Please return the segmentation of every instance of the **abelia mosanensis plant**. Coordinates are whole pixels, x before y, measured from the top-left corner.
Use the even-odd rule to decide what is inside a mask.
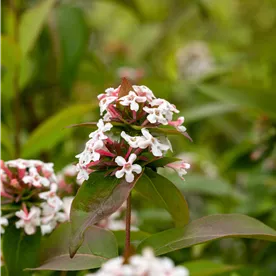
[[[78,175],[77,179],[83,181],[89,179],[89,174],[95,171],[107,171],[107,175],[113,175],[117,178],[123,178],[130,183],[134,181],[135,175],[141,174],[144,166],[143,165],[159,159],[165,156],[168,151],[173,151],[172,146],[166,134],[174,130],[188,137],[185,126],[183,126],[184,120],[182,116],[174,118],[180,111],[172,104],[164,99],[157,98],[149,88],[145,86],[131,86],[127,83],[123,82],[118,88],[109,88],[102,94],[98,96],[101,118],[96,125],[97,129],[91,133],[85,147],[84,151],[76,156],[79,160],[77,165]],[[169,166],[178,171],[181,177],[185,174],[190,165],[184,162],[177,166]],[[172,129],[162,129],[163,126],[171,126]]]
[[[7,225],[9,220],[15,222],[16,228],[22,228],[27,235],[33,235],[40,227],[42,234],[51,233],[58,223],[66,221],[68,219],[63,209],[63,202],[57,194],[58,190],[57,180],[54,172],[52,163],[47,163],[37,160],[30,160],[18,159],[5,162],[1,160],[1,194],[2,200],[1,205],[5,207],[4,210],[9,210],[9,206],[12,206],[12,211],[5,211],[4,215],[1,219],[1,225]],[[1,228],[2,234],[5,230]]]
[[[175,266],[172,260],[166,257],[155,257],[152,250],[149,248],[145,248],[142,253],[142,255],[134,255],[130,257],[128,264],[125,264],[123,257],[119,257],[112,259],[108,261],[102,266],[100,270],[93,274],[88,274],[85,276],[112,276],[116,275],[125,276],[146,276],[144,275],[153,276],[189,276],[189,270],[183,266]]]
[[[59,188],[58,193],[61,197],[63,202],[63,206],[64,210],[69,220],[70,211],[73,199],[81,185],[80,181],[76,178],[78,173],[75,166],[71,164],[63,168],[57,175],[58,184]],[[111,215],[98,222],[96,225],[103,228],[115,231],[118,230],[125,230],[125,221],[126,201],[120,208]],[[138,225],[138,219],[136,214],[133,210],[131,213],[131,230],[134,231],[138,230],[137,223]]]

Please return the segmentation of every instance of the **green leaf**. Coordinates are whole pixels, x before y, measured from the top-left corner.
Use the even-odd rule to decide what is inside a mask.
[[[84,233],[88,227],[96,223],[115,212],[124,202],[127,199],[130,192],[141,175],[137,176],[133,183],[129,183],[124,180],[116,178],[115,176],[105,176],[106,172],[95,172],[89,175],[89,179],[83,183],[79,189],[77,194],[73,201],[70,216],[71,226],[72,232],[70,246],[70,256],[74,256],[77,250],[82,245]]]
[[[86,23],[84,19],[83,11],[79,8],[71,5],[62,5],[57,8],[56,13],[57,29],[60,41],[61,64],[60,73],[61,83],[65,89],[70,89],[74,80],[78,70],[78,66],[84,53],[87,44],[88,32]]]
[[[138,247],[138,251],[145,247],[151,247],[157,255],[163,254],[209,241],[230,237],[249,238],[259,239],[263,240],[276,241],[276,231],[257,220],[248,216],[239,214],[227,214],[223,215],[219,214],[220,215],[212,215],[201,218],[191,222],[191,223],[184,227],[171,229],[155,234],[144,240]]]
[[[194,107],[190,109],[186,109],[184,113],[185,115],[185,121],[189,123],[197,121],[211,117],[219,115],[222,115],[227,113],[234,112],[240,109],[240,106],[236,104],[223,103],[219,102],[214,102],[216,103],[210,103]]]
[[[55,0],[46,0],[39,3],[30,9],[29,9],[22,15],[19,27],[19,42],[21,50],[23,55],[25,55],[31,51],[37,39],[44,24],[47,19],[49,14],[55,3]]]
[[[22,229],[16,229],[14,225],[10,224],[5,230],[5,234],[3,235],[2,246],[2,250],[6,268],[8,272],[8,275],[20,275],[24,276],[31,275],[30,272],[23,271],[25,268],[37,266],[39,261],[39,256],[41,236],[40,232],[38,231],[33,235],[26,235]]]
[[[228,265],[208,260],[197,260],[195,261],[187,262],[182,265],[184,266],[189,270],[190,276],[210,276],[215,275],[226,272],[229,272],[237,269],[239,266]]]
[[[185,192],[204,194],[202,195],[221,196],[228,196],[233,194],[233,190],[230,184],[224,180],[219,178],[214,179],[209,177],[198,174],[190,175],[185,175],[185,181],[182,180],[176,173],[172,172],[168,172],[164,169],[158,169],[158,173],[165,177],[170,179],[182,192],[187,193]]]
[[[181,159],[173,157],[165,157],[161,158],[152,162],[148,163],[147,166],[156,168],[159,167],[163,167],[168,164],[171,163],[179,161],[181,161]]]
[[[150,169],[146,169],[144,173],[135,186],[135,190],[143,196],[147,198],[157,206],[166,209],[171,215],[174,221],[175,225],[179,227],[186,225],[189,221],[189,212],[187,203],[183,195],[171,181],[155,172]]]
[[[8,153],[10,158],[8,159],[12,159],[14,155],[14,147],[12,141],[11,132],[8,128],[7,126],[2,123],[1,124],[1,145],[6,149]],[[2,149],[3,151],[3,148]]]
[[[142,231],[131,231],[131,236],[130,234],[131,240],[131,244],[135,246],[137,246],[141,241],[150,236],[150,234],[146,232]],[[125,242],[126,232],[123,230],[118,230],[116,231],[112,231],[114,234],[117,240],[118,244],[118,246],[122,248],[125,246]]]
[[[100,267],[103,262],[118,255],[118,251],[116,239],[112,232],[98,227],[89,227],[85,233],[83,245],[79,249],[77,253],[73,259],[70,258],[68,250],[70,239],[70,233],[71,231],[69,222],[62,224],[52,233],[50,237],[46,239],[42,245],[41,260],[40,266],[31,270],[79,270],[90,269]]]
[[[62,110],[45,121],[36,128],[30,136],[23,148],[22,154],[24,158],[28,158],[38,153],[42,150],[49,149],[55,146],[59,142],[63,140],[66,135],[68,135],[71,130],[64,128],[71,123],[77,122],[84,114],[92,110],[95,105],[91,104],[78,104],[69,107]]]
[[[274,104],[276,100],[275,93],[271,92],[263,91],[258,91],[251,89],[250,91],[246,90],[239,90],[232,88],[216,85],[198,85],[199,91],[211,97],[224,102],[232,104],[236,104],[242,107],[246,107],[253,108],[257,110],[262,111],[269,114],[275,118],[276,118],[276,113]]]

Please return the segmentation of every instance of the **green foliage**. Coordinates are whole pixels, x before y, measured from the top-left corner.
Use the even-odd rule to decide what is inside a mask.
[[[135,182],[129,183],[124,180],[118,179],[115,177],[109,176],[105,176],[106,172],[95,172],[91,174],[88,180],[83,183],[73,201],[70,214],[71,228],[72,229],[70,244],[70,256],[73,257],[83,242],[85,232],[88,227],[96,223],[115,212],[126,200],[131,190],[135,184]]]
[[[166,178],[163,177],[150,169],[146,169],[144,173],[135,186],[135,190],[143,196],[151,201],[158,207],[165,208],[171,215],[173,219],[176,226],[183,226],[189,222],[189,215],[188,206],[186,201],[184,197],[181,193],[175,186],[175,185]]]
[[[32,274],[27,271],[23,270],[30,267],[37,267],[39,260],[39,255],[41,238],[41,234],[38,230],[35,235],[27,235],[20,229],[16,229],[14,225],[9,225],[6,229],[2,242],[2,249],[3,255],[5,262],[5,266],[7,271],[7,275],[18,275],[27,276]]]
[[[70,227],[69,223],[64,223],[57,228],[50,236],[43,241],[42,248],[40,266],[31,270],[67,270],[71,271],[76,270],[82,270],[100,267],[102,263],[108,259],[116,257],[118,255],[117,242],[112,232],[98,227],[90,227],[86,230],[83,243],[76,254],[73,259],[70,258],[68,250],[70,239]]]
[[[23,148],[23,154],[22,152],[23,157],[27,158],[32,156],[36,154],[42,150],[49,149],[55,146],[59,142],[63,140],[68,134],[70,130],[64,128],[71,123],[76,122],[84,115],[82,114],[89,112],[94,106],[91,104],[80,104],[78,105],[74,105],[62,110],[45,121],[34,130],[25,144]]]
[[[276,241],[276,231],[253,218],[244,215],[236,214],[227,214],[225,215],[214,215],[201,218],[192,222],[185,227],[181,228],[170,229],[153,235],[145,240],[138,246],[138,250],[146,246],[152,247],[157,255],[164,254],[176,250],[205,242],[228,237],[254,238],[272,241]]]
[[[47,0],[43,2],[28,10],[22,15],[21,20],[19,27],[19,43],[22,53],[24,56],[30,52],[34,46],[35,43],[39,35],[44,24],[48,17],[50,12],[54,5],[56,1],[54,0]]]

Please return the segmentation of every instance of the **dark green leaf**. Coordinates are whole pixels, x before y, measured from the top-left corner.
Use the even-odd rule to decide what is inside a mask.
[[[32,156],[38,153],[42,150],[49,149],[56,145],[60,141],[69,133],[69,130],[65,130],[64,128],[71,123],[78,121],[81,116],[88,112],[92,110],[94,106],[93,104],[78,104],[69,107],[62,110],[45,121],[36,128],[30,136],[23,148],[23,152],[22,153],[23,157],[27,158]]]
[[[131,240],[131,244],[134,244],[132,245],[137,246],[141,241],[150,236],[150,234],[146,232],[140,231],[131,231],[131,236],[130,234]],[[116,231],[112,231],[114,234],[117,240],[118,244],[118,246],[122,248],[125,246],[125,242],[126,232],[123,230],[118,230]]]
[[[26,235],[22,229],[16,229],[14,225],[10,224],[5,230],[5,234],[3,235],[2,248],[3,256],[6,268],[9,276],[17,275],[24,276],[31,275],[31,272],[23,271],[25,268],[37,266],[39,261],[39,256],[41,236],[40,232],[38,231],[33,235]]]
[[[173,219],[176,226],[182,226],[186,225],[189,221],[189,212],[187,203],[183,195],[171,181],[155,172],[150,169],[146,169],[144,173],[135,186],[135,190],[155,204],[159,207],[164,208],[170,213]]]
[[[95,226],[89,227],[85,233],[83,243],[72,260],[70,257],[68,251],[70,239],[70,233],[71,231],[69,222],[61,225],[52,233],[50,237],[46,239],[42,245],[41,260],[40,266],[31,270],[82,270],[100,267],[102,263],[108,259],[116,257],[118,255],[118,251],[116,239],[112,232]]]
[[[75,6],[69,5],[62,5],[56,10],[57,23],[58,35],[59,33],[61,52],[62,55],[61,62],[62,60],[60,76],[61,74],[61,81],[65,89],[70,89],[77,73],[78,66],[84,53],[87,42],[87,34],[88,32],[86,23],[84,19],[83,11]]]
[[[156,254],[158,255],[184,248],[209,241],[229,237],[250,238],[273,241],[276,241],[276,231],[256,219],[240,214],[228,214],[224,215],[212,215],[201,218],[192,222],[185,227],[170,229],[160,233],[155,234],[143,241],[138,247],[140,250],[145,247],[152,247]]]
[[[95,172],[90,175],[89,179],[82,184],[72,204],[70,216],[71,226],[72,232],[70,246],[70,256],[74,256],[77,250],[81,245],[83,241],[83,235],[87,228],[92,225],[107,217],[117,210],[124,202],[127,198],[136,181],[141,175],[137,176],[133,183],[128,183],[123,179],[118,179],[114,176],[105,176],[106,172]]]
[[[32,8],[27,10],[22,16],[21,21],[19,27],[19,41],[20,45],[23,55],[25,55],[31,50],[35,43],[46,20],[47,19],[50,12],[54,5],[56,0],[47,0],[41,2]]]
[[[147,166],[156,168],[159,167],[163,167],[168,164],[171,163],[179,161],[181,161],[181,159],[173,157],[165,157],[161,158],[155,161],[148,163]]]

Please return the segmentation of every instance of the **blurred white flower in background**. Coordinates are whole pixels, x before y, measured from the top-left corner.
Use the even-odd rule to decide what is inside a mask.
[[[183,266],[175,266],[172,260],[166,257],[155,257],[152,250],[149,248],[143,249],[142,255],[135,255],[129,258],[128,264],[123,264],[124,261],[123,257],[118,257],[110,260],[103,264],[103,265],[96,273],[92,274],[86,274],[86,276],[140,276],[189,276],[189,271]]]
[[[215,68],[215,63],[214,59],[209,50],[208,46],[205,42],[201,41],[195,41],[189,43],[185,46],[180,49],[177,53],[177,61],[179,76],[180,78],[191,79],[199,79],[212,72]]]

